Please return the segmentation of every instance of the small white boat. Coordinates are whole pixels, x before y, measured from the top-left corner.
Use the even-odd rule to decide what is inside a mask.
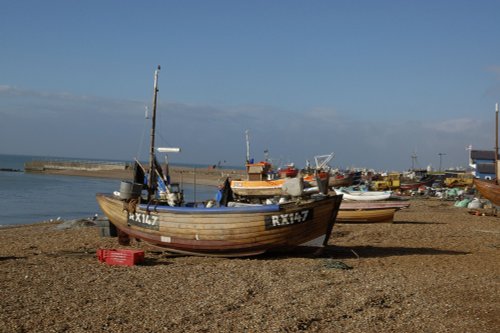
[[[343,194],[343,200],[364,201],[373,201],[386,200],[390,198],[392,194],[392,191],[351,191],[346,189],[340,188],[342,189],[336,189],[337,194]]]

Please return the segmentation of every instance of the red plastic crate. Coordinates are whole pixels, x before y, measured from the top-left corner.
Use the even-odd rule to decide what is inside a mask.
[[[97,249],[97,255],[99,262],[104,262],[109,265],[113,265],[132,266],[136,264],[144,262],[144,250],[115,249]]]

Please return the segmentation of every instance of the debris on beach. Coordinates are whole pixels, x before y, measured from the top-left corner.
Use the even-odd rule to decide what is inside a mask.
[[[67,221],[61,220],[57,220],[62,222],[55,227],[55,228],[59,230],[71,229],[87,227],[95,227],[96,225],[96,216],[95,216],[91,218],[84,218],[67,220]]]

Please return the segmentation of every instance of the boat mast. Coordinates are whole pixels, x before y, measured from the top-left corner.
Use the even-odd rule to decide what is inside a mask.
[[[158,75],[161,68],[159,64],[155,71],[154,76],[154,90],[152,108],[152,125],[151,130],[150,153],[149,175],[148,184],[148,202],[150,199],[154,192],[153,187],[155,175],[155,155],[154,151],[155,141],[155,136],[156,114],[157,104],[158,82]]]
[[[498,141],[498,125],[499,109],[499,105],[497,102],[495,107],[496,113],[496,119],[495,123],[496,125],[496,129],[495,134],[496,132],[495,143],[495,169],[496,183],[498,184]]]

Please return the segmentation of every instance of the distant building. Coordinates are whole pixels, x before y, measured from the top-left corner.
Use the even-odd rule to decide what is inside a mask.
[[[485,179],[493,179],[496,177],[495,170],[495,152],[492,150],[470,150],[470,159],[469,164],[472,169],[472,173],[476,178]]]

